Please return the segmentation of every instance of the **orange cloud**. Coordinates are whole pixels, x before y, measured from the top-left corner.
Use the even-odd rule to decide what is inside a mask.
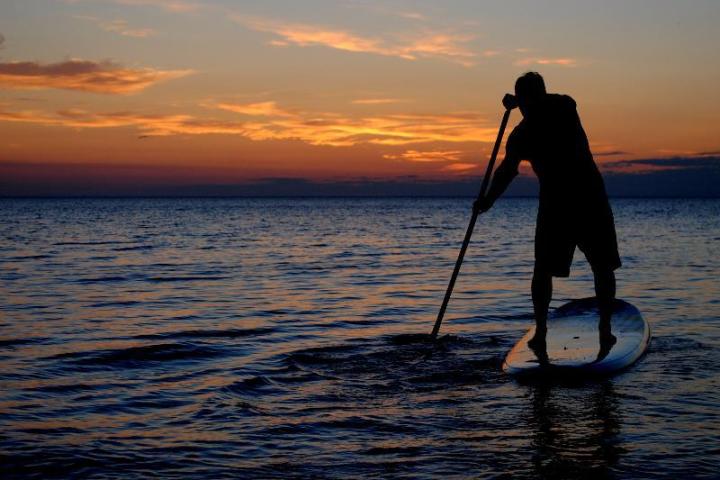
[[[241,123],[233,122],[223,122],[211,120],[199,120],[189,115],[140,114],[131,112],[115,112],[98,114],[77,109],[69,109],[50,113],[38,111],[23,111],[15,112],[0,110],[0,121],[22,122],[46,125],[79,128],[112,128],[133,126],[138,128],[144,136],[163,136],[185,134],[237,134],[244,135],[246,131]]]
[[[399,103],[404,102],[404,100],[392,98],[369,98],[367,99],[357,99],[352,101],[351,104],[364,105],[375,105],[388,104]]]
[[[368,2],[357,2],[351,1],[346,3],[345,2],[345,7],[357,9],[361,9],[366,11],[385,16],[393,16],[415,21],[424,21],[429,20],[427,16],[417,11],[391,9],[385,6]]]
[[[443,168],[443,170],[455,172],[463,172],[477,167],[477,165],[476,164],[466,163],[455,163],[453,164],[447,165],[447,166]]]
[[[427,17],[421,13],[417,12],[410,11],[406,11],[404,12],[398,12],[397,15],[401,17],[406,19],[423,21],[427,20]]]
[[[266,102],[243,104],[219,103],[214,106],[220,109],[251,116],[293,116],[294,114],[282,109],[277,106],[276,102],[272,101]]]
[[[204,7],[202,3],[184,0],[106,0],[112,3],[123,5],[140,6],[151,6],[161,8],[169,12],[182,13],[194,12]],[[79,3],[83,1],[87,2],[92,0],[63,0],[67,3]]]
[[[74,18],[91,21],[97,25],[102,29],[109,32],[117,33],[124,36],[139,38],[144,38],[157,34],[152,28],[144,28],[140,29],[134,28],[130,28],[126,20],[119,19],[107,21],[91,16],[75,16]]]
[[[239,104],[218,103],[214,107],[248,116],[263,118],[245,123],[248,137],[259,140],[274,139],[297,139],[313,145],[348,146],[364,143],[384,145],[401,145],[431,142],[465,142],[492,141],[495,135],[493,127],[480,127],[485,121],[478,114],[471,112],[458,112],[447,114],[397,114],[356,118],[339,115],[335,113],[292,111],[279,107],[274,101],[261,103]]]
[[[405,54],[397,50],[384,46],[380,39],[364,37],[340,30],[333,30],[316,26],[293,23],[288,23],[255,17],[251,17],[235,14],[232,18],[239,23],[251,29],[275,34],[283,38],[284,42],[300,46],[324,46],[344,51],[374,53],[384,55],[400,56],[409,59],[415,59],[412,55]]]
[[[189,70],[164,71],[148,68],[138,69],[126,68],[110,62],[99,62],[80,60],[70,60],[62,62],[43,65],[36,62],[16,62],[0,63],[0,85],[16,89],[45,89],[49,88],[73,90],[96,93],[111,94],[129,94],[136,93],[160,82],[185,76],[193,72]]]
[[[471,41],[474,37],[470,35],[429,34],[424,36],[420,39],[414,41],[403,49],[414,54],[423,54],[427,56],[435,56],[448,58],[458,62],[465,66],[471,66],[475,63],[471,60],[476,54],[462,46],[462,43]]]
[[[199,3],[180,0],[116,0],[117,3],[129,5],[141,5],[156,6],[172,12],[190,12],[195,11],[203,7],[203,5]]]
[[[577,66],[577,60],[572,58],[546,58],[524,58],[519,60],[515,62],[515,65],[520,66],[527,66],[535,64],[540,65],[555,65],[569,67],[573,67]]]
[[[0,110],[0,120],[79,128],[105,128],[131,126],[138,128],[143,136],[218,134],[240,135],[253,140],[298,140],[312,145],[333,146],[351,146],[359,144],[404,145],[434,142],[458,143],[469,142],[491,142],[495,135],[495,127],[478,127],[485,122],[478,114],[463,112],[444,114],[404,115],[400,114],[383,116],[352,118],[332,113],[290,112],[280,108],[272,102],[244,105],[218,104],[218,108],[240,112],[251,119],[241,122],[237,122],[203,118],[182,114],[173,115],[143,114],[128,112],[94,113],[82,110],[63,110],[52,113],[30,110],[16,112]],[[445,151],[445,155],[451,160],[454,151]]]
[[[413,162],[432,162],[455,161],[459,160],[461,156],[464,152],[459,150],[443,151],[426,151],[408,150],[400,154],[389,154],[383,155],[384,158],[389,159],[407,160]]]
[[[395,43],[379,38],[361,36],[347,31],[306,24],[292,23],[257,17],[236,14],[231,16],[234,21],[253,30],[275,34],[282,38],[271,41],[272,45],[281,46],[294,45],[303,47],[312,46],[321,46],[344,51],[369,53],[400,58],[408,60],[415,60],[420,57],[437,57],[458,62],[469,67],[476,54],[462,45],[473,39],[471,35],[454,35],[441,33],[425,32],[416,38],[407,39],[401,43]]]
[[[327,114],[316,115],[304,114],[307,116],[299,116],[282,119],[273,119],[267,122],[249,123],[245,126],[253,131],[247,135],[254,139],[297,139],[313,145],[348,146],[365,143],[393,146],[431,142],[462,142],[491,141],[494,128],[482,129],[462,118],[453,118],[452,116],[430,115],[423,116],[421,120],[401,115],[355,118],[344,117]]]

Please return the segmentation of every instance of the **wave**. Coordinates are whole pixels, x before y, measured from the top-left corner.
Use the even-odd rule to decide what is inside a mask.
[[[20,346],[24,345],[37,344],[46,342],[49,339],[45,337],[35,337],[33,338],[26,338],[4,339],[0,339],[0,348]]]
[[[688,338],[680,337],[658,336],[653,336],[652,340],[647,351],[648,354],[655,353],[662,353],[684,351],[690,350],[694,351],[711,350],[712,347],[699,341]]]
[[[122,282],[130,280],[130,278],[122,276],[106,276],[104,277],[98,277],[84,278],[76,280],[75,279],[75,283],[82,284],[105,283],[109,283]]]
[[[492,373],[501,375],[502,356],[492,356],[487,358],[476,360],[469,360],[465,361],[460,364],[452,365],[450,369],[445,366],[441,369],[424,373],[420,375],[412,376],[405,378],[404,381],[411,384],[420,385],[436,384],[449,385],[467,385],[487,383]]]
[[[265,376],[259,375],[260,376],[255,376],[232,383],[221,388],[221,391],[234,394],[240,394],[257,393],[257,391],[273,385],[273,382]]]
[[[125,244],[136,243],[133,241],[69,241],[65,242],[58,242],[51,244],[57,246],[81,246],[104,245]]]
[[[165,277],[161,276],[151,277],[145,279],[150,282],[174,282],[197,281],[220,280],[230,278],[225,276],[197,276],[190,275],[186,276],[169,276]]]
[[[148,250],[156,248],[152,245],[141,245],[137,246],[123,247],[114,248],[111,250],[120,252],[123,251],[127,251]]]
[[[197,360],[219,356],[223,353],[219,348],[210,346],[200,346],[188,343],[171,343],[169,344],[157,344],[116,349],[81,352],[72,352],[55,355],[47,358],[54,360],[68,361],[78,365],[99,366],[109,366],[138,367],[147,362],[160,362],[192,360]]]
[[[263,328],[243,329],[202,330],[191,330],[168,332],[152,334],[140,335],[132,337],[136,339],[177,339],[188,338],[192,339],[213,338],[238,338],[267,335],[274,333],[278,329],[269,327],[261,327]]]
[[[185,276],[156,276],[143,278],[134,276],[110,276],[83,278],[75,280],[74,283],[83,284],[106,283],[110,283],[130,281],[145,281],[154,283],[171,282],[211,281],[227,279],[229,277],[223,276],[213,276],[191,275]]]
[[[37,255],[16,256],[7,258],[8,261],[17,261],[28,260],[45,259],[50,258],[53,256],[49,254],[35,254]]]
[[[122,387],[122,384],[108,384],[106,383],[100,384],[72,383],[70,384],[44,385],[32,388],[31,390],[36,392],[51,393],[76,393],[88,391],[109,389],[114,388]]]
[[[116,301],[100,302],[89,305],[89,307],[94,308],[120,307],[134,306],[142,304],[142,302],[136,301],[132,301]]]

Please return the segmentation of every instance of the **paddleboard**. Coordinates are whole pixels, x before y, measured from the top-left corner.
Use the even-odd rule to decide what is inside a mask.
[[[633,364],[645,352],[650,340],[650,327],[636,307],[622,300],[615,300],[611,320],[611,331],[618,341],[613,345],[601,345],[600,336],[598,329],[599,315],[597,301],[594,297],[572,301],[554,310],[549,316],[547,324],[546,348],[531,349],[527,343],[536,334],[534,326],[521,338],[508,354],[503,364],[503,370],[509,374],[518,375],[553,372],[558,373],[607,375],[623,369]]]

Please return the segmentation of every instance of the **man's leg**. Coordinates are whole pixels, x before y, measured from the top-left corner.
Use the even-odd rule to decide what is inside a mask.
[[[544,342],[547,331],[547,322],[548,310],[552,294],[552,276],[549,271],[536,267],[533,276],[531,289],[536,325],[536,333],[534,338],[529,342],[532,347],[540,342]]]
[[[616,282],[613,270],[599,270],[594,270],[595,289],[600,313],[600,318],[599,329],[601,341],[609,342],[614,344],[616,339],[611,332],[611,319],[613,307],[613,303],[616,293]]]

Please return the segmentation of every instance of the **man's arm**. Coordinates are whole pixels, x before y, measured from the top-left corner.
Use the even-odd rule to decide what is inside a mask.
[[[518,174],[518,170],[520,159],[517,155],[506,154],[506,155],[493,177],[492,181],[486,196],[491,205],[501,196],[513,180]]]
[[[513,145],[510,138],[506,147],[506,155],[498,168],[497,168],[487,193],[484,197],[477,200],[474,205],[474,209],[480,212],[484,212],[490,209],[494,203],[503,193],[518,174],[519,163],[521,159]]]

